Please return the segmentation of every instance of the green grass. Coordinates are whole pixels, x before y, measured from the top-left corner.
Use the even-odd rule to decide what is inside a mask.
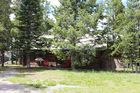
[[[0,65],[0,73],[2,73],[7,70],[7,67],[1,67]]]
[[[103,87],[95,86],[97,87],[93,86],[95,87],[91,87],[79,88],[67,88],[54,90],[53,93],[139,93],[139,91],[140,89],[133,89],[123,88],[125,87],[121,88],[119,87],[113,88],[107,87]]]
[[[34,70],[25,71],[25,69],[20,75],[13,77],[12,77],[7,80],[13,81],[11,82],[18,83],[28,85],[38,88],[45,88],[49,86],[54,86],[58,84],[69,85],[79,86],[79,88],[67,88],[56,90],[54,90],[54,93],[139,93],[140,91],[140,74],[124,73],[106,72],[85,71],[78,71],[60,70]]]

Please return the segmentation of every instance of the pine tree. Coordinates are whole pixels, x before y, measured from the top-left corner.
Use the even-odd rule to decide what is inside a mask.
[[[55,46],[57,46],[57,49],[66,49],[71,50],[67,53],[71,55],[72,61],[72,67],[74,67],[74,64],[78,64],[76,57],[77,56],[76,54],[77,50],[81,49],[82,46],[77,46],[78,41],[83,35],[84,37],[86,33],[87,34],[91,33],[91,35],[95,34],[94,32],[90,32],[91,29],[94,29],[96,32],[97,22],[100,16],[99,6],[96,4],[96,0],[60,0],[61,5],[57,10],[55,14],[56,21],[55,25],[53,29],[55,37]],[[80,53],[83,51],[79,51]]]
[[[108,23],[107,29],[104,30],[107,30],[107,34],[110,36],[108,38],[112,37],[110,38],[112,39],[108,39],[108,48],[110,52],[109,51],[109,55],[119,55],[122,50],[120,49],[123,49],[123,45],[122,47],[120,43],[120,45],[118,44],[122,41],[121,38],[123,30],[121,30],[125,27],[123,27],[126,23],[125,18],[126,20],[125,15],[125,10],[124,6],[121,1],[122,0],[107,0],[106,3],[107,5],[106,10],[108,17],[107,15]]]
[[[9,47],[10,41],[9,43],[10,39],[10,32],[11,24],[9,16],[10,16],[10,2],[11,4],[10,0],[1,0],[0,7],[0,49],[2,57],[1,58],[2,68],[4,65],[4,53]]]
[[[138,1],[140,0],[137,0],[137,3],[136,0],[128,0],[128,7],[125,9],[121,8],[121,6],[117,7],[116,8],[115,10],[120,11],[117,13],[112,13],[114,14],[118,14],[114,16],[114,19],[112,16],[113,21],[111,22],[112,26],[112,30],[115,35],[116,40],[114,40],[113,45],[114,46],[110,46],[113,48],[112,54],[117,54],[118,56],[118,54],[127,59],[131,62],[135,62],[136,61],[139,54],[138,55],[139,47],[139,35],[138,37],[139,33],[139,6],[137,5],[139,5]],[[113,1],[117,2],[119,2],[117,3],[119,4],[114,4],[117,5],[115,6],[120,5],[119,3],[120,2],[121,4],[121,1],[115,0]],[[113,5],[114,9],[116,7],[114,7]]]
[[[128,8],[130,17],[128,17],[132,20],[134,20],[133,27],[131,29],[133,39],[132,39],[131,43],[132,47],[131,46],[132,53],[134,56],[134,61],[139,62],[140,58],[140,1],[138,0],[128,0]]]
[[[23,52],[24,62],[23,62],[24,64],[22,65],[26,65],[29,66],[30,62],[30,52],[32,47],[32,43],[36,41],[36,40],[41,34],[40,35],[41,31],[41,28],[43,16],[43,12],[41,2],[41,0],[21,0],[20,9],[18,13],[19,26],[20,34],[20,38],[19,42],[20,42],[21,49]]]

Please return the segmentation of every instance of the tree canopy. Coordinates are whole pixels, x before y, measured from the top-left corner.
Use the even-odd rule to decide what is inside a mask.
[[[61,59],[68,57],[66,56],[71,56],[73,64],[78,64],[82,65],[82,62],[86,63],[90,62],[95,55],[97,46],[106,44],[106,50],[108,51],[108,55],[113,56],[119,56],[130,61],[134,61],[135,62],[139,61],[140,53],[140,4],[139,0],[127,0],[127,6],[124,6],[121,0],[105,0],[104,3],[97,3],[97,0],[60,0],[60,7],[52,7],[47,0],[12,0],[12,2],[9,0],[2,0],[0,4],[0,50],[4,50],[8,49],[11,50],[15,47],[15,50],[19,50],[23,59],[26,59],[26,65],[29,61],[30,51],[34,48],[41,48],[45,47],[57,55]],[[39,38],[43,35],[51,35],[54,37],[52,40],[44,39]],[[10,21],[10,15],[11,13],[15,15],[14,20]],[[103,22],[104,19],[107,22]],[[53,19],[50,18],[53,17]]]

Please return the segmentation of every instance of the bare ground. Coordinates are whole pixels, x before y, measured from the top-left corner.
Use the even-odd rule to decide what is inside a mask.
[[[2,72],[1,74],[0,72],[0,93],[40,93],[40,90],[38,89],[34,89],[36,88],[29,87],[19,84],[15,84],[8,81],[6,81],[6,79],[12,76],[14,76],[18,74],[19,74],[16,70],[11,68],[7,68],[7,70]]]
[[[1,74],[0,72],[0,93],[53,93],[53,90],[57,89],[68,88],[80,88],[77,86],[73,86],[59,85],[59,84],[55,86],[51,86],[47,88],[40,90],[42,89],[39,89],[23,85],[19,84],[15,84],[11,82],[7,81],[6,82],[7,78],[20,74],[19,72],[12,68],[7,68],[7,70],[2,72]]]

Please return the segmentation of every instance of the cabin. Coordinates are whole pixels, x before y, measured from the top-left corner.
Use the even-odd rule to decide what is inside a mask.
[[[93,47],[96,51],[96,56],[94,57],[93,55],[93,59],[91,63],[91,64],[79,67],[76,68],[80,68],[91,69],[100,70],[116,70],[124,67],[123,66],[123,65],[120,59],[122,58],[118,56],[108,56],[107,44],[105,43],[99,44],[95,43],[97,39],[100,39],[100,36],[94,36],[94,37],[89,35],[89,34],[84,35],[86,36],[81,37],[81,38],[77,44],[77,46],[84,46],[89,45]],[[42,49],[46,51],[42,51],[41,49],[35,49],[34,47],[32,54],[33,54],[32,57],[32,62],[35,62],[39,65],[37,66],[52,67],[56,67],[67,68],[71,68],[71,65],[72,61],[70,56],[71,56],[71,55],[65,59],[66,60],[59,59],[51,52],[49,48]],[[46,37],[48,37],[47,35]]]

